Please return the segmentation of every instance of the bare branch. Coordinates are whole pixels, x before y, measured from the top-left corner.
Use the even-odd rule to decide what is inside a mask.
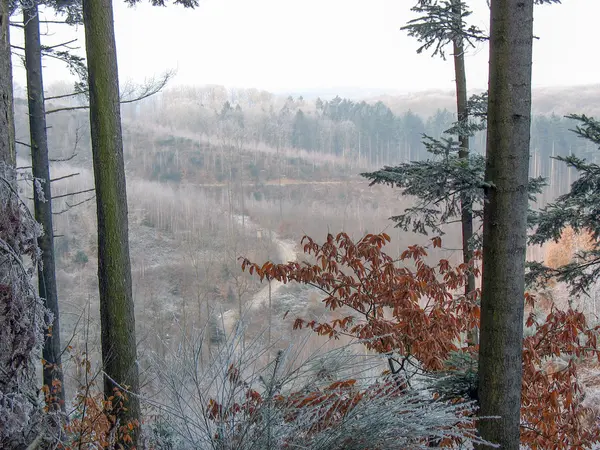
[[[71,97],[84,94],[88,92],[89,92],[89,90],[85,90],[83,91],[79,91],[67,94],[54,96],[46,97],[43,99],[46,101]]]
[[[46,111],[46,115],[52,114],[57,112],[68,111],[76,110],[89,109],[89,105],[81,105],[83,106],[65,107],[48,110]]]
[[[55,196],[52,197],[52,200],[59,199],[57,198],[62,198],[75,195],[84,193],[88,192],[92,192],[95,191],[95,188],[90,188],[92,189],[83,190],[71,193],[63,194]]]
[[[121,96],[121,104],[133,103],[144,99],[156,94],[162,90],[175,75],[175,71],[167,71],[157,81],[154,77],[148,80],[137,90],[133,88],[126,90]],[[132,98],[125,98],[129,95],[132,95]]]
[[[73,152],[70,156],[63,158],[49,159],[50,162],[63,162],[68,161],[74,158],[77,154],[76,152]]]
[[[15,143],[31,148],[31,145],[21,141],[15,140]]]
[[[56,178],[50,180],[50,182],[53,182],[69,178],[79,175],[81,173],[73,173],[71,174],[70,174]]]
[[[125,92],[121,94],[120,104],[125,104],[137,102],[152,96],[161,91],[174,76],[174,71],[168,71],[158,80],[152,79],[148,80],[145,84],[137,89],[133,87],[125,90]],[[81,105],[79,106],[64,107],[48,110],[47,109],[46,114],[52,114],[58,112],[88,109],[90,105]],[[45,100],[49,100],[53,98],[63,98],[77,95],[83,92],[74,93],[55,97],[51,97]],[[134,96],[130,98],[126,97]]]
[[[42,50],[48,50],[56,48],[65,46],[65,47],[72,43],[76,42],[78,40],[76,39],[72,39],[72,40],[62,43],[51,46],[44,46]],[[75,49],[73,48],[67,47],[67,48],[71,49]]]
[[[67,208],[57,212],[53,212],[54,215],[59,215],[64,213],[75,207],[92,200],[96,197],[94,195],[77,203],[73,204],[65,203],[67,207]]]

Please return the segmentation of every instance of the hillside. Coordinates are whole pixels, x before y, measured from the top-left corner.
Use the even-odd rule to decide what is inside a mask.
[[[384,164],[426,157],[419,143],[421,132],[440,133],[453,115],[439,113],[450,96],[444,93],[384,98],[389,110],[376,103],[366,108],[347,100],[324,103],[321,113],[303,99],[288,100],[262,94],[254,104],[251,93],[237,93],[238,105],[224,104],[211,110],[204,102],[210,97],[201,91],[167,91],[162,95],[122,109],[130,225],[131,254],[138,334],[143,362],[157,354],[164,356],[208,324],[213,344],[234,330],[241,314],[249,324],[249,337],[269,326],[269,338],[281,348],[294,339],[289,330],[296,316],[317,317],[325,312],[317,291],[296,286],[273,283],[270,287],[241,272],[238,257],[284,262],[302,258],[297,244],[305,233],[321,241],[329,233],[345,231],[356,238],[370,232],[386,231],[393,239],[387,251],[394,256],[410,244],[427,242],[428,238],[393,229],[389,219],[408,205],[392,188],[372,187],[357,174]],[[52,178],[67,177],[53,183],[54,196],[63,196],[55,203],[59,291],[63,316],[62,339],[76,350],[99,354],[96,264],[95,209],[92,192],[75,193],[93,188],[87,112],[75,110],[50,115],[51,158],[61,160],[52,164]],[[572,175],[551,163],[548,155],[569,151],[587,152],[571,135],[564,120],[541,115],[534,119],[531,174],[550,174],[552,183],[540,200],[542,205],[567,187]],[[459,258],[457,227],[448,227],[442,255],[456,262]],[[538,93],[537,110],[554,111],[571,105],[550,106],[558,90]],[[23,101],[17,103],[17,134],[20,141],[28,140]],[[343,107],[357,108],[379,118],[353,122],[343,116]],[[68,387],[80,375],[72,361],[66,363]],[[572,105],[587,105],[578,89],[573,89]],[[21,166],[28,166],[25,147],[20,146]],[[530,249],[529,257],[544,258],[541,249]],[[387,121],[394,129],[377,128]],[[407,107],[423,116],[406,114]],[[482,147],[482,134],[473,140]],[[596,90],[590,88],[589,99]]]
[[[325,100],[330,100],[337,96],[359,101],[364,100],[371,103],[381,101],[387,105],[396,113],[403,113],[408,110],[425,117],[433,115],[439,109],[453,110],[455,106],[455,96],[454,91],[435,90],[421,91],[406,93],[404,89],[398,89],[394,92],[378,89],[350,88],[338,87],[340,88],[313,89],[278,92],[277,94],[283,97],[291,96],[295,97],[302,96],[306,99],[314,101],[318,98]],[[532,110],[534,114],[547,115],[553,114],[562,115],[578,112],[584,112],[589,115],[600,116],[600,85],[594,84],[591,85],[548,87],[533,88],[533,101]],[[485,89],[474,87],[471,93],[480,93]]]

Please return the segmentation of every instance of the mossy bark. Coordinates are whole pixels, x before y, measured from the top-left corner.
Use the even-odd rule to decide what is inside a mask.
[[[43,371],[43,384],[48,386],[53,394],[49,398],[53,408],[65,410],[61,355],[59,309],[55,269],[54,243],[50,176],[44,98],[38,7],[33,1],[30,6],[23,8],[23,19],[25,35],[25,62],[26,66],[32,169],[33,176],[40,182],[41,194],[34,186],[34,199],[35,219],[43,226],[43,233],[38,239],[38,245],[42,255],[42,267],[38,268],[38,280],[39,294],[48,310],[52,312],[53,318],[52,327],[45,340],[42,354],[45,364]]]
[[[106,396],[112,395],[116,383],[137,394],[139,390],[139,382],[136,352],[135,324],[128,237],[128,217],[119,98],[117,59],[114,32],[112,0],[84,0],[83,8],[90,93],[90,117],[98,228],[98,273],[100,300],[102,356],[105,373],[104,388]],[[122,424],[140,419],[139,398],[135,395],[129,395],[119,415]]]
[[[487,190],[484,211],[482,303],[479,366],[480,383],[479,387],[480,413],[483,417],[500,416],[500,419],[479,421],[479,429],[482,438],[497,444],[504,450],[519,450],[520,432],[520,414],[522,379],[522,357],[524,290],[524,270],[527,236],[528,180],[531,110],[531,84],[533,21],[533,0],[491,0],[491,18],[489,92],[486,180],[494,186]]]

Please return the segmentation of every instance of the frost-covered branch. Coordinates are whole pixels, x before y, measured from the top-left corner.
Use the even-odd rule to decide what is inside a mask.
[[[40,261],[40,254],[37,244],[37,239],[42,230],[18,195],[13,183],[16,178],[14,169],[0,162],[0,329],[2,334],[0,341],[0,429],[0,448],[20,448],[34,442],[44,429],[42,422],[47,418],[42,413],[42,403],[38,397],[35,361],[39,360],[46,330],[51,318],[33,287],[32,278]]]
[[[384,371],[386,359],[383,355],[365,355],[362,342],[358,341],[333,350],[307,352],[305,339],[301,334],[288,346],[265,348],[264,336],[260,335],[251,342],[244,341],[241,324],[234,334],[219,346],[209,364],[202,365],[200,355],[207,341],[202,330],[194,339],[187,339],[167,360],[155,358],[154,362],[162,392],[145,400],[163,413],[152,426],[152,444],[184,449],[256,449],[305,448],[329,450],[354,449],[430,448],[432,443],[449,439],[478,441],[471,426],[475,405],[468,402],[457,404],[434,400],[425,379],[413,390],[400,389]]]

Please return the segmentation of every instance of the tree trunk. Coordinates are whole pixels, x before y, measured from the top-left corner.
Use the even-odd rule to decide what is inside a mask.
[[[500,416],[500,419],[480,420],[479,425],[480,437],[498,444],[505,450],[519,449],[522,376],[522,351],[524,296],[524,268],[527,236],[528,178],[531,109],[531,82],[533,23],[533,0],[491,0],[491,19],[487,156],[485,180],[493,185],[486,193],[486,203],[484,208],[482,311],[479,368],[480,383],[479,392],[481,417]]]
[[[0,161],[10,166],[14,167],[16,162],[15,147],[14,113],[13,108],[12,77],[12,70],[9,31],[9,0],[0,0]]]
[[[128,217],[119,98],[117,59],[114,32],[112,0],[84,0],[83,7],[90,94],[90,118],[92,149],[96,194],[98,233],[98,273],[100,300],[102,357],[105,372],[104,389],[106,396],[111,396],[115,387],[115,382],[134,393],[129,395],[118,415],[121,425],[140,420],[138,363],[136,353],[135,323],[128,236]],[[133,443],[137,443],[137,427],[135,427]]]
[[[463,39],[459,37],[453,41],[454,62],[457,106],[457,118],[459,123],[467,123],[469,116],[467,102],[467,89]],[[472,259],[473,253],[470,246],[470,242],[473,236],[473,224],[472,203],[468,195],[463,191],[460,196],[461,206],[462,249],[463,257],[463,262],[467,263]],[[468,162],[470,148],[469,135],[466,133],[459,135],[460,148],[458,157]],[[475,278],[473,274],[469,274],[465,288],[465,296],[475,291]],[[460,0],[454,0],[453,9],[458,16],[457,23],[462,24],[462,12]],[[469,337],[469,342],[473,345],[477,345],[478,341],[478,329],[470,330]]]
[[[42,258],[42,267],[38,267],[38,280],[39,294],[48,310],[54,315],[51,329],[45,341],[42,355],[45,362],[43,370],[43,384],[49,387],[53,395],[47,398],[52,402],[52,408],[65,410],[63,378],[61,360],[59,310],[55,268],[53,225],[48,150],[45,112],[38,7],[33,1],[30,6],[23,8],[23,20],[25,36],[25,62],[27,74],[27,83],[31,149],[32,171],[34,178],[40,182],[43,198],[34,185],[34,199],[35,219],[43,226],[43,234],[37,239]],[[60,384],[55,387],[55,381]]]

